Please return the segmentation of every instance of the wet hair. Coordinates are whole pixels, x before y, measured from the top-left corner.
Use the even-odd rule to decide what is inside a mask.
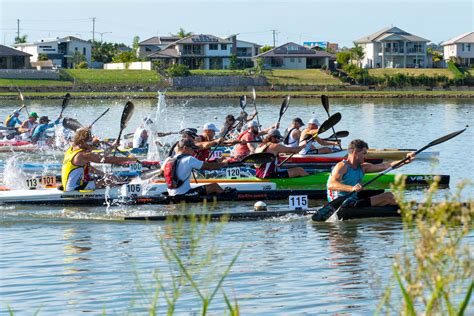
[[[348,147],[348,152],[351,153],[360,151],[365,148],[368,149],[370,149],[369,148],[368,144],[364,141],[359,139],[356,139],[351,141]]]
[[[92,135],[90,129],[86,128],[81,128],[77,130],[73,138],[73,141],[74,145],[79,145],[83,144],[92,139]]]

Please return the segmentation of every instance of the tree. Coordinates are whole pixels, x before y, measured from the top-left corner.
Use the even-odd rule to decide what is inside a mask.
[[[73,62],[73,67],[76,68],[78,64],[80,64],[82,62],[86,62],[87,60],[85,56],[81,53],[78,51],[77,51],[73,54],[72,58]]]
[[[132,45],[133,50],[138,57],[139,45],[140,37],[138,36],[134,36],[133,41],[133,47]]]
[[[180,38],[184,38],[189,36],[193,34],[192,32],[187,32],[182,28],[181,27],[176,35],[177,36]]]
[[[336,60],[337,62],[341,67],[347,64],[348,64],[351,59],[352,53],[349,51],[341,51],[336,54]]]
[[[39,53],[38,55],[38,59],[36,60],[41,61],[47,61],[49,59],[47,55],[48,54],[43,53]]]
[[[238,69],[238,60],[236,55],[234,54],[232,54],[230,60],[230,62],[229,69],[232,70]]]
[[[118,54],[118,50],[117,47],[123,44],[118,44],[103,42],[94,42],[92,48],[92,52],[91,56],[93,61],[107,63],[111,62],[113,57]]]
[[[177,64],[173,65],[166,70],[166,73],[171,77],[177,77],[188,76],[191,74],[188,66],[181,64]]]
[[[269,45],[265,45],[260,48],[260,53],[263,53],[268,51],[272,49],[273,49],[273,47]]]
[[[121,52],[117,55],[112,58],[112,61],[115,63],[126,63],[139,61],[139,59],[133,51],[129,51],[131,52]]]
[[[439,62],[443,60],[443,55],[442,53],[437,51],[430,47],[427,48],[427,52],[430,56],[431,55],[432,60],[434,63]]]
[[[355,46],[350,50],[352,55],[350,59],[355,60],[358,67],[361,67],[361,62],[363,59],[365,54],[363,49],[361,45],[355,44]]]
[[[26,35],[22,35],[24,36],[17,37],[19,36],[15,37],[15,44],[25,43],[27,42],[27,38],[28,36]]]

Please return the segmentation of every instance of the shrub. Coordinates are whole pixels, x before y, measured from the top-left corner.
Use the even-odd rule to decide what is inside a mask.
[[[171,77],[178,77],[189,76],[192,74],[191,73],[188,66],[181,64],[175,64],[166,69],[166,73]]]
[[[88,67],[88,63],[85,61],[83,61],[81,62],[74,67],[77,69],[87,69]]]
[[[349,62],[352,56],[352,53],[349,51],[343,51],[336,54],[336,59],[337,63],[341,66],[347,65]]]

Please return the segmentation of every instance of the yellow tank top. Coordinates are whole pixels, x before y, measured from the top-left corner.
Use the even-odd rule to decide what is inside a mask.
[[[82,151],[84,150],[82,149],[73,150],[73,146],[70,146],[65,153],[63,161],[62,170],[62,177],[61,177],[63,189],[63,190],[67,192],[68,184],[71,180],[77,181],[77,179],[75,176],[76,179],[71,179],[71,173],[75,170],[82,168],[83,169],[86,167],[82,166],[78,166],[74,165],[72,161],[76,155],[77,154]],[[80,179],[80,183],[77,184],[79,185],[83,184],[84,179]]]

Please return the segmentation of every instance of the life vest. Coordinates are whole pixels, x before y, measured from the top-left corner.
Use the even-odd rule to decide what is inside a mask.
[[[294,126],[293,128],[285,130],[284,138],[283,142],[285,145],[289,145],[289,139],[291,135],[292,131],[296,129]]]
[[[84,166],[78,166],[73,164],[73,160],[76,155],[85,149],[79,149],[73,150],[73,146],[69,147],[64,156],[61,179],[62,181],[62,186],[64,191],[68,191],[68,189],[71,189],[71,185],[75,187],[80,186],[90,180],[89,173],[89,163]]]
[[[261,178],[261,179],[265,178],[269,178],[275,175],[277,171],[277,165],[276,163],[277,159],[276,159],[272,161],[272,162],[255,165],[256,172],[255,174],[257,178]],[[259,152],[263,153],[266,152],[269,147],[271,143],[269,143],[265,145],[264,144],[265,148],[261,151]]]
[[[179,187],[183,184],[185,180],[179,179],[177,173],[178,166],[181,159],[189,155],[182,154],[175,157],[169,158],[166,162],[164,166],[164,176],[166,184],[169,189],[175,189]]]
[[[4,122],[4,125],[8,127],[9,127],[9,123],[13,116],[13,114],[11,114],[7,116]]]
[[[198,159],[202,161],[206,161],[210,154],[210,151],[207,147],[206,149],[202,149],[196,150],[194,155],[193,156]],[[200,135],[201,139],[206,140],[205,136],[204,135]]]

